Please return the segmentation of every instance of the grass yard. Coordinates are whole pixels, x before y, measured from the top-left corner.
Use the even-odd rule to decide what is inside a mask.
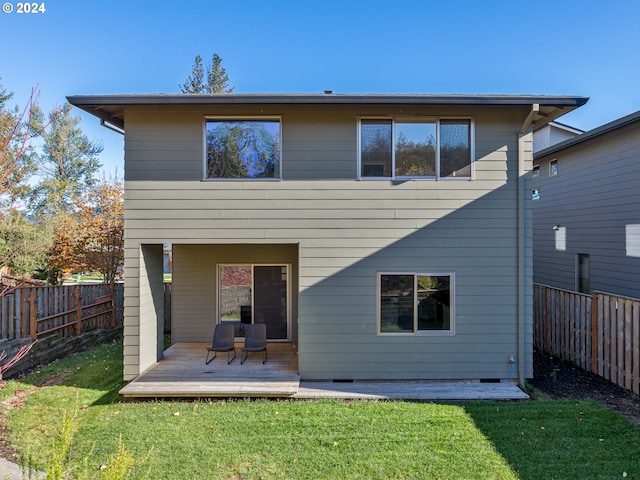
[[[51,385],[30,394],[25,407],[14,411],[7,423],[11,430],[11,440],[21,451],[29,453],[39,468],[44,469],[64,415],[76,413],[77,430],[73,438],[72,461],[79,470],[84,463],[95,473],[116,451],[119,439],[138,461],[130,478],[293,479],[359,479],[597,479],[640,478],[640,428],[595,402],[526,401],[522,402],[476,402],[459,404],[359,401],[260,401],[119,402],[117,393],[121,386],[122,345],[108,345],[67,359],[36,372],[21,382],[10,381],[0,393],[0,400],[20,389],[30,389],[45,382]]]

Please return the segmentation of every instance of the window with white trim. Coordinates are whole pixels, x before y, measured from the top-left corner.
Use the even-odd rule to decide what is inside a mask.
[[[539,200],[541,196],[541,188],[539,187],[537,187],[532,189],[532,200]]]
[[[205,129],[205,156],[204,179],[281,179],[281,123],[279,118],[211,118],[206,120]]]
[[[378,273],[378,322],[380,334],[454,334],[454,273]]]
[[[361,118],[359,128],[359,178],[417,178],[434,179],[455,178],[470,179],[472,175],[473,141],[473,123],[470,119],[420,118]]]

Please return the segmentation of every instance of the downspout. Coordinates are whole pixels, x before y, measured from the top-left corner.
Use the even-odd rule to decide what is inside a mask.
[[[525,167],[525,135],[531,126],[537,113],[539,112],[539,104],[532,104],[530,111],[522,125],[518,135],[518,146],[517,211],[518,222],[517,235],[517,263],[518,291],[517,295],[518,299],[517,303],[518,307],[517,318],[517,342],[518,384],[523,389],[525,382],[525,361],[524,363],[526,349],[525,338],[525,321],[526,317],[525,306],[526,294],[525,290],[526,286],[526,267],[525,244],[526,221],[525,216],[525,176],[526,172]]]

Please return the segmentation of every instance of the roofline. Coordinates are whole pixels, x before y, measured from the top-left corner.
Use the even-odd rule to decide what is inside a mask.
[[[127,106],[230,105],[326,105],[380,106],[384,105],[407,106],[449,105],[486,106],[524,106],[537,105],[546,109],[536,114],[532,122],[533,126],[547,123],[570,111],[583,105],[588,101],[588,97],[574,96],[510,95],[428,94],[335,94],[327,92],[323,94],[131,94],[105,95],[79,95],[66,97],[69,103],[99,118],[103,124],[112,126],[123,134],[125,128],[124,111]]]
[[[566,131],[573,133],[580,134],[585,132],[584,130],[568,125],[562,123],[557,121],[553,121],[548,123],[548,125],[553,126]]]
[[[400,104],[433,105],[457,104],[462,105],[527,105],[535,103],[553,106],[582,106],[588,101],[588,97],[574,96],[506,95],[426,94],[340,94],[327,93],[323,94],[127,94],[105,95],[82,95],[68,96],[67,100],[72,104],[79,107],[99,104],[106,105],[171,105],[224,104],[304,104],[377,105]]]
[[[563,141],[559,143],[546,148],[534,154],[534,159],[536,159],[556,153],[562,150],[587,141],[634,123],[640,121],[640,110],[620,118],[574,137]]]

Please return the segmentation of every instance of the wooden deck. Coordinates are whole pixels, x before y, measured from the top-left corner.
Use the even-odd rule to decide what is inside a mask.
[[[263,366],[261,353],[250,353],[244,364],[240,365],[240,356],[242,344],[236,344],[237,357],[227,365],[227,353],[219,353],[216,359],[205,365],[208,344],[175,344],[165,351],[165,358],[128,384],[119,393],[126,397],[289,397],[297,393],[300,379],[297,370],[297,346],[290,343],[269,343],[267,361]]]
[[[375,381],[333,382],[301,381],[297,371],[297,345],[288,343],[269,343],[268,348],[268,358],[263,366],[260,353],[250,353],[247,361],[241,365],[239,356],[242,344],[236,344],[238,357],[227,365],[227,354],[221,354],[208,365],[204,365],[208,344],[175,344],[165,352],[165,358],[125,386],[119,393],[126,397],[194,397],[198,398],[219,397],[278,397],[302,399],[329,398],[352,399],[398,399],[422,401],[497,400],[513,400],[530,398],[514,383],[484,383],[473,381]]]

